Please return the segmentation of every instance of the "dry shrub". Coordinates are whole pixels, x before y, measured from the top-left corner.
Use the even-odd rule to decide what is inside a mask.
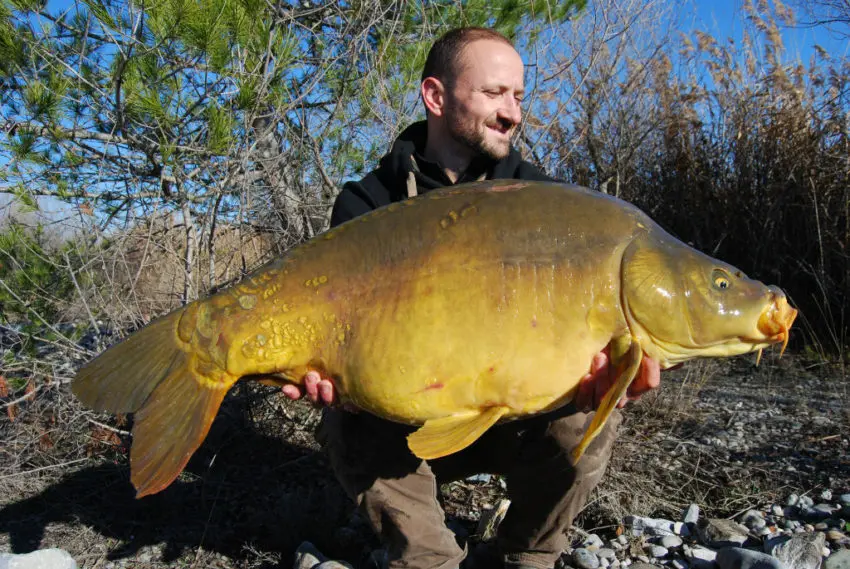
[[[186,299],[203,298],[220,287],[238,280],[251,270],[269,260],[275,251],[274,236],[249,227],[243,228],[229,224],[217,226],[213,240],[213,247],[204,247],[197,252],[188,270],[186,261],[187,238],[185,224],[174,221],[171,216],[158,216],[144,220],[112,243],[104,253],[108,265],[116,268],[109,281],[119,294],[136,299],[143,318],[147,319],[179,307]]]

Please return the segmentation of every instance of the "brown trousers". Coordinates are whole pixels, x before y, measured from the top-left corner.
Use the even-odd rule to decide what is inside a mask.
[[[550,569],[568,544],[567,531],[604,473],[622,416],[616,410],[577,465],[572,464],[570,452],[580,441],[594,414],[576,412],[570,406],[549,414],[494,426],[469,448],[449,456],[426,462],[415,457],[407,448],[406,437],[415,428],[386,421],[366,413],[354,414],[336,409],[326,409],[316,436],[328,454],[337,478],[368,519],[387,548],[390,568],[423,569],[455,569],[467,554],[458,545],[452,532],[445,525],[444,513],[438,499],[438,485],[480,473],[504,474],[511,505],[498,530],[497,543],[501,555],[506,562],[544,569]]]

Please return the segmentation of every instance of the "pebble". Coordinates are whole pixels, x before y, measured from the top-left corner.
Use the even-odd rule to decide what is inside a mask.
[[[741,518],[740,522],[751,530],[756,531],[766,527],[767,523],[766,521],[760,512],[755,510],[748,510]]]
[[[785,505],[788,506],[796,506],[801,498],[796,494],[791,493],[786,500]]]
[[[841,495],[838,497],[838,502],[843,505],[846,506],[850,506],[850,493],[846,493]]]
[[[77,569],[77,565],[75,561],[67,551],[55,548],[49,548],[35,551],[23,554],[14,554],[0,553],[0,568],[19,569]]]
[[[688,569],[689,566],[687,562],[683,560],[678,558],[674,558],[669,562],[669,566],[675,569]]]
[[[662,546],[650,544],[644,547],[644,549],[651,557],[656,559],[665,557],[668,553],[668,549]]]
[[[615,550],[608,548],[600,548],[596,553],[597,557],[601,560],[603,559],[608,560],[612,560],[616,559],[616,554]]]
[[[706,546],[718,549],[723,547],[741,545],[747,540],[748,528],[731,520],[723,519],[701,519],[697,525],[697,532],[701,542]]]
[[[658,544],[663,547],[667,549],[677,549],[683,545],[683,541],[680,537],[673,535],[675,536],[664,536],[659,539]]]
[[[687,524],[696,524],[699,518],[700,510],[699,505],[692,503],[688,507],[683,513],[683,522]]]
[[[843,550],[835,551],[823,561],[822,569],[850,569],[850,550]]]
[[[717,556],[717,552],[713,550],[701,547],[693,547],[685,550],[685,555],[687,559],[708,562],[714,562]]]
[[[850,545],[850,538],[840,531],[835,529],[831,529],[826,532],[825,536],[828,541],[833,542],[837,545]]]
[[[673,535],[674,523],[669,520],[649,518],[640,516],[626,516],[623,523],[630,528],[633,536],[639,537],[645,534],[654,535]]]
[[[572,553],[572,560],[578,569],[597,569],[600,565],[600,560],[594,553],[584,548],[575,548]]]
[[[736,547],[729,547],[721,549],[717,554],[716,563],[720,569],[791,569],[776,558],[764,553]]]
[[[589,534],[582,543],[582,547],[586,549],[592,550],[596,550],[604,546],[604,543],[601,537],[596,534]]]
[[[804,533],[793,537],[789,540],[773,549],[771,555],[794,569],[819,569],[821,563],[822,553],[825,541],[823,533],[813,533],[815,534]]]
[[[825,501],[828,502],[832,500],[833,495],[831,491],[832,490],[826,489],[821,492],[820,498]]]

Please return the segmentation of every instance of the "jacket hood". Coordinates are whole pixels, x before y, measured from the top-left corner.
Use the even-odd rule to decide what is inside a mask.
[[[427,121],[420,121],[412,124],[402,131],[393,144],[390,152],[383,157],[380,162],[379,172],[383,174],[382,181],[387,188],[391,188],[391,192],[396,193],[393,199],[403,199],[406,195],[406,184],[410,172],[416,172],[417,185],[422,189],[429,190],[446,186],[445,181],[433,179],[419,170],[414,162],[414,156],[424,156],[427,138]],[[511,147],[508,156],[498,161],[494,162],[486,168],[488,179],[515,178],[517,170],[522,162],[519,152]]]

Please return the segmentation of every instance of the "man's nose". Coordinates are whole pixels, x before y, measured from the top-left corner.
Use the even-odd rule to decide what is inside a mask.
[[[502,107],[501,112],[503,118],[510,120],[513,124],[518,125],[521,121],[521,106],[519,101],[512,96],[507,96],[505,103]]]

